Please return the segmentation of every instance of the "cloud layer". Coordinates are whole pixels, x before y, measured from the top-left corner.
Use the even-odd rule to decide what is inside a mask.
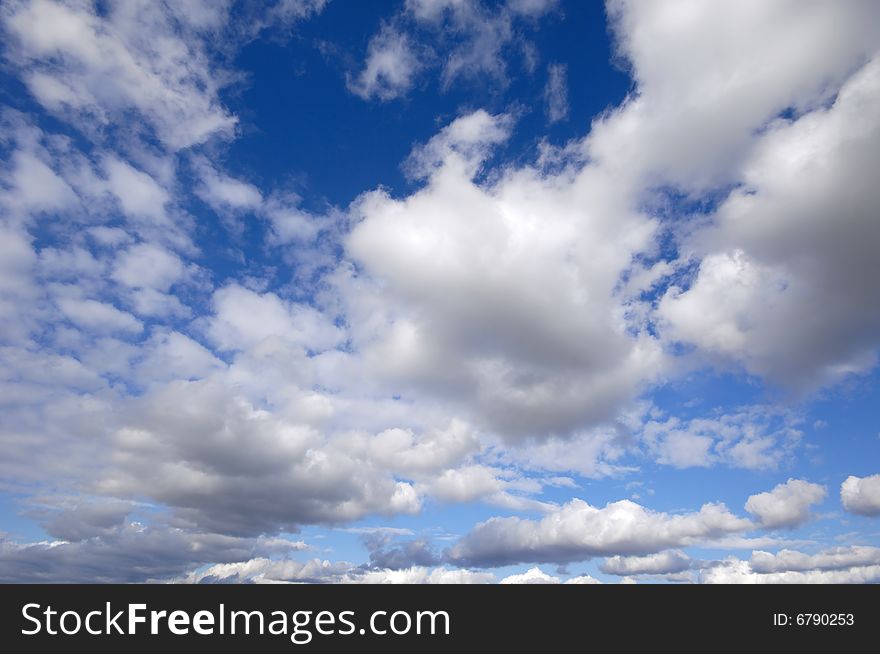
[[[632,80],[627,97],[587,120],[577,112],[576,93],[586,83],[575,60],[541,59],[539,34],[567,17],[563,3],[547,0],[406,0],[371,25],[337,90],[359,112],[404,112],[415,93],[434,92],[439,111],[406,143],[400,185],[360,188],[343,202],[310,196],[309,182],[257,173],[265,152],[236,161],[236,147],[258,131],[257,110],[245,105],[251,77],[235,67],[245,44],[306,42],[326,58],[346,49],[295,31],[326,8],[324,0],[164,3],[13,0],[0,7],[4,74],[18,80],[0,118],[0,497],[43,535],[0,534],[0,578],[9,581],[250,581],[588,583],[604,578],[716,582],[877,581],[880,568],[868,523],[880,514],[880,475],[848,476],[858,461],[815,470],[843,438],[818,435],[816,393],[869,393],[858,384],[875,371],[880,329],[878,186],[880,147],[880,4],[867,0],[818,3],[607,0],[606,10],[617,63]],[[303,553],[316,535],[359,534],[360,564]],[[842,507],[860,531],[827,535],[827,516]],[[709,474],[736,480],[704,488]],[[432,516],[462,516],[425,529]],[[856,458],[874,452],[859,439]],[[840,504],[826,492],[840,482]],[[701,498],[675,510],[680,496]],[[563,566],[552,575],[534,564]]]

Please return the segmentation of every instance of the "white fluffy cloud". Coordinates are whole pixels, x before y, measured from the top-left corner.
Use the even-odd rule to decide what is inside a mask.
[[[442,567],[433,569],[416,566],[411,568],[400,570],[387,570],[371,571],[360,574],[350,575],[342,579],[343,583],[374,584],[484,584],[494,582],[495,577],[490,573],[475,571],[452,569]]]
[[[527,585],[550,584],[559,584],[561,579],[544,573],[539,567],[534,567],[523,573],[511,575],[502,579],[499,583],[509,585]]]
[[[877,583],[880,579],[880,549],[874,547],[854,546],[823,551],[813,555],[791,550],[783,550],[775,554],[759,551],[753,552],[750,561],[731,559],[709,565],[700,572],[700,583],[793,584],[818,583]]]
[[[645,556],[616,556],[608,558],[600,567],[601,571],[607,574],[623,576],[662,575],[680,573],[689,570],[691,566],[691,560],[689,556],[680,550],[671,550]]]
[[[757,518],[761,525],[768,529],[783,528],[793,528],[801,525],[810,520],[811,516],[810,507],[822,501],[826,495],[826,489],[820,485],[797,479],[790,479],[786,482],[778,485],[771,491],[756,494],[749,497],[745,506],[746,510]]]
[[[12,0],[0,8],[5,62],[44,108],[79,131],[75,139],[42,131],[12,110],[2,114],[0,188],[0,468],[4,481],[36,489],[32,501],[69,505],[67,499],[37,497],[46,485],[89,490],[101,498],[45,518],[46,529],[66,542],[0,546],[0,577],[11,580],[75,580],[97,569],[101,581],[175,577],[191,581],[486,582],[492,574],[442,567],[427,540],[375,547],[368,566],[272,558],[297,547],[276,548],[258,534],[418,512],[428,503],[480,502],[540,516],[494,518],[480,524],[445,552],[446,565],[564,562],[608,556],[601,570],[620,576],[682,575],[698,565],[677,548],[758,546],[737,536],[755,528],[797,527],[826,495],[823,487],[796,479],[748,499],[754,523],[713,504],[687,514],[657,513],[625,499],[598,509],[577,498],[560,507],[541,498],[544,485],[578,487],[565,473],[597,478],[634,472],[637,456],[678,468],[724,465],[751,470],[775,469],[787,461],[801,435],[795,419],[756,406],[690,420],[632,407],[644,390],[677,373],[677,360],[737,368],[790,386],[812,387],[873,366],[880,326],[876,221],[880,83],[877,3],[858,0],[825,3],[611,0],[608,5],[621,55],[631,63],[636,87],[624,103],[595,119],[588,136],[559,150],[547,145],[536,163],[494,164],[515,129],[514,116],[470,109],[415,149],[403,167],[417,188],[400,196],[379,188],[322,217],[303,210],[295,194],[262,189],[223,170],[200,144],[234,132],[237,120],[219,99],[228,77],[211,48],[248,39],[272,24],[287,24],[320,10],[324,0],[290,0],[246,11],[250,25],[230,26],[226,3],[108,2],[102,11],[85,1]],[[369,42],[364,68],[348,84],[365,98],[403,97],[426,67],[442,68],[443,84],[488,77],[503,83],[527,29],[556,5],[552,0],[510,0],[496,5],[460,0],[413,0]],[[225,219],[251,213],[267,220],[282,260],[307,260],[319,280],[310,288],[283,286],[285,270],[251,269],[214,276],[190,262],[202,253],[179,168],[195,174],[190,191]],[[812,554],[784,550],[704,567],[703,580],[874,580],[880,563],[869,547]],[[697,223],[673,226],[674,262],[662,246],[668,217],[652,215],[668,190],[712,205]],[[844,508],[861,516],[880,514],[880,477],[849,477],[840,489]],[[550,122],[565,118],[565,68],[554,63],[545,95]],[[153,501],[161,527],[125,522],[130,501]],[[503,581],[560,581],[536,568]],[[120,572],[131,556],[147,561],[137,575]],[[139,127],[119,138],[133,115]],[[678,358],[678,342],[694,349]],[[93,147],[78,151],[83,134]]]
[[[214,565],[178,578],[177,581],[188,583],[333,583],[356,584],[483,584],[495,582],[495,576],[490,573],[440,567],[434,568],[417,566],[396,570],[365,570],[347,562],[332,562],[327,560],[313,559],[303,562],[288,559],[272,560],[265,558],[257,558],[246,561]]]
[[[749,372],[791,387],[809,389],[874,365],[880,319],[876,287],[868,282],[880,273],[874,253],[878,245],[875,215],[880,196],[869,172],[880,165],[880,59],[873,59],[848,80],[829,108],[819,108],[795,121],[779,119],[768,127],[743,165],[743,184],[721,204],[710,227],[698,231],[691,241],[692,250],[702,256],[697,277],[689,289],[671,288],[658,307],[667,337],[696,345],[711,361],[732,362]]]
[[[165,207],[170,201],[170,195],[152,176],[115,157],[105,157],[102,167],[106,175],[106,188],[115,198],[124,212],[135,219],[148,220],[152,223],[163,227],[168,226],[170,221],[165,211]]]
[[[867,546],[852,546],[832,549],[809,555],[798,551],[785,549],[773,554],[761,551],[753,552],[750,562],[751,569],[762,574],[790,571],[803,572],[814,570],[837,570],[868,566],[880,566],[880,548]]]
[[[805,7],[797,0],[767,3],[754,0],[731,3],[724,0],[663,2],[648,0],[609,0],[607,8],[620,53],[629,61],[638,87],[625,104],[595,126],[588,140],[590,154],[626,176],[637,175],[651,184],[670,184],[687,189],[698,189],[737,181],[738,166],[753,144],[754,132],[790,106],[802,111],[820,102],[875,50],[880,34],[880,7],[869,0],[851,0],[829,3],[813,3]]]
[[[492,144],[504,138],[510,119],[478,112],[458,119],[410,158],[413,170],[428,175],[427,185],[408,198],[395,199],[380,191],[364,195],[354,207],[359,220],[348,237],[345,249],[364,271],[356,278],[348,271],[339,279],[355,343],[374,372],[400,386],[446,396],[467,406],[483,425],[512,436],[563,433],[613,417],[616,407],[633,397],[643,382],[657,373],[662,359],[658,343],[646,333],[632,333],[615,290],[621,272],[628,267],[635,253],[648,246],[654,224],[633,211],[601,169],[588,167],[571,176],[546,177],[532,167],[509,170],[491,184],[473,180]]]
[[[216,291],[213,298],[215,314],[208,323],[207,332],[214,343],[222,350],[242,350],[255,347],[268,340],[275,339],[310,350],[324,350],[332,348],[342,341],[342,332],[320,311],[303,304],[287,302],[273,293],[257,293],[238,285],[232,284]]]
[[[671,548],[691,545],[727,535],[744,532],[753,527],[751,522],[731,514],[723,504],[706,504],[697,512],[677,515],[655,512],[627,500],[610,503],[603,508],[596,508],[579,499],[575,499],[538,521],[516,518],[494,518],[481,523],[446,552],[447,560],[470,565],[496,566],[520,562],[559,562],[585,560],[596,556],[625,554],[632,555],[648,554]]]
[[[153,289],[160,291],[166,291],[184,275],[185,267],[180,258],[175,254],[155,244],[142,243],[132,247],[118,255],[117,260],[110,278],[127,287]]]
[[[841,484],[840,494],[841,500],[845,509],[852,513],[867,516],[880,516],[880,474],[861,478],[856,476],[850,476]]]
[[[64,315],[76,325],[95,333],[104,333],[123,332],[138,333],[142,331],[143,327],[142,323],[130,314],[121,310],[110,304],[92,299],[82,299],[70,297],[63,297],[58,300],[59,308]]]
[[[410,484],[398,481],[370,460],[359,448],[349,448],[345,438],[326,438],[306,422],[287,421],[255,406],[226,387],[220,379],[191,382],[176,381],[156,388],[132,403],[131,409],[111,438],[115,464],[105,470],[97,484],[103,493],[124,497],[148,496],[173,509],[181,523],[220,533],[247,534],[297,529],[300,524],[350,521],[371,513],[416,513],[420,508],[420,499]]]

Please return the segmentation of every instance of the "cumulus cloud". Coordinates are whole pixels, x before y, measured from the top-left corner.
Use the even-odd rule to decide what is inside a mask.
[[[858,1],[812,5],[806,10],[795,3],[663,3],[610,1],[608,9],[621,55],[629,61],[639,91],[595,125],[584,146],[593,159],[655,188],[668,186],[692,194],[736,186],[705,222],[682,240],[682,264],[699,264],[692,284],[676,282],[663,296],[656,317],[666,339],[693,344],[708,363],[737,367],[793,389],[810,389],[873,366],[877,342],[876,289],[865,281],[876,277],[874,213],[876,190],[866,172],[876,167],[877,110],[877,50],[880,9],[872,3]],[[712,52],[711,56],[695,57],[694,52]],[[810,50],[806,58],[795,53]]]
[[[417,434],[411,429],[394,428],[379,432],[370,442],[371,456],[378,462],[390,468],[414,477],[444,469],[452,469],[464,462],[469,455],[479,451],[480,445],[475,433],[466,423],[455,419],[446,429]]]
[[[481,166],[490,155],[494,147],[503,143],[510,137],[513,124],[512,116],[505,114],[492,115],[484,110],[478,110],[471,113],[460,116],[444,127],[425,144],[414,148],[405,165],[406,171],[413,177],[419,179],[428,178],[447,164],[449,159],[454,158],[474,176]]]
[[[648,245],[654,223],[633,211],[600,169],[588,166],[570,178],[546,178],[535,168],[512,169],[490,184],[473,180],[491,145],[505,137],[507,118],[478,112],[458,119],[412,156],[418,170],[428,173],[426,186],[406,199],[396,199],[379,190],[365,195],[354,206],[358,220],[346,241],[346,250],[363,271],[341,270],[338,280],[352,328],[352,340],[374,373],[400,386],[447,397],[469,408],[475,420],[511,437],[570,433],[578,427],[608,420],[621,404],[633,398],[643,382],[656,374],[662,362],[660,347],[651,336],[628,324],[615,290],[619,276],[636,252]]]
[[[185,270],[183,262],[177,255],[155,244],[141,243],[119,253],[110,278],[127,287],[153,289],[161,291],[166,291],[184,275]]]
[[[783,528],[792,528],[802,525],[811,519],[810,507],[824,500],[826,493],[826,489],[820,485],[797,479],[790,479],[786,482],[778,485],[771,491],[756,494],[749,497],[745,506],[746,511],[754,515],[763,526],[768,529]]]
[[[215,291],[213,299],[216,314],[208,321],[207,332],[212,341],[222,350],[242,350],[255,347],[267,341],[277,340],[309,350],[327,350],[340,343],[342,339],[341,331],[321,312],[309,306],[285,301],[273,293],[257,293],[236,284],[232,284]]]
[[[607,574],[623,576],[659,575],[664,575],[685,572],[691,568],[691,560],[689,556],[680,550],[671,550],[645,556],[616,556],[606,559],[600,567],[601,571]]]
[[[583,575],[570,578],[564,581],[560,578],[546,573],[538,567],[533,567],[523,573],[510,575],[500,580],[498,584],[511,585],[553,585],[563,583],[573,585],[594,585],[603,583],[589,575]]]
[[[379,187],[323,217],[304,210],[297,195],[258,186],[223,169],[205,143],[234,134],[238,120],[221,102],[221,90],[236,77],[221,68],[217,42],[230,50],[273,25],[285,28],[323,8],[324,0],[294,0],[240,9],[251,24],[231,25],[227,3],[83,2],[14,1],[0,8],[5,63],[44,109],[80,133],[50,133],[11,109],[0,115],[0,439],[3,481],[56,508],[33,514],[57,542],[0,545],[0,577],[7,580],[196,581],[411,583],[488,582],[494,575],[446,566],[577,561],[607,555],[602,571],[628,578],[681,575],[699,566],[679,549],[703,544],[740,549],[781,545],[742,537],[750,529],[799,527],[825,495],[824,487],[794,479],[748,499],[749,521],[714,503],[686,514],[658,513],[626,499],[596,508],[577,498],[559,506],[541,497],[545,485],[578,486],[567,473],[596,479],[635,472],[639,457],[677,468],[722,466],[769,471],[788,463],[801,435],[797,418],[765,407],[730,408],[697,418],[663,414],[641,395],[653,385],[704,364],[738,370],[798,389],[810,389],[874,365],[878,332],[876,186],[870,173],[878,168],[878,7],[872,2],[794,3],[609,1],[608,8],[621,59],[629,65],[636,86],[625,102],[595,118],[587,136],[558,149],[547,145],[536,162],[501,163],[516,126],[513,114],[468,109],[412,151],[403,168],[413,185],[400,194]],[[513,55],[556,2],[515,0],[492,4],[454,0],[409,0],[367,45],[366,62],[348,85],[365,99],[403,97],[432,66],[446,88],[462,80],[507,80]],[[262,536],[312,525],[341,525],[372,516],[413,515],[432,503],[481,502],[532,516],[493,518],[479,524],[441,555],[430,537],[366,538],[368,563],[296,562],[286,555],[301,548]],[[875,551],[847,548],[811,554],[786,550],[704,565],[702,580],[802,581],[877,580]],[[205,270],[189,193],[226,220],[252,214],[266,221],[266,242],[296,274],[246,262],[235,272]],[[880,514],[876,477],[849,477],[840,489],[844,508],[861,516]],[[566,117],[566,69],[551,63],[545,98],[550,122]],[[678,197],[704,204],[706,214],[674,225],[661,208]],[[49,486],[93,492],[92,500],[44,497]],[[155,503],[146,527],[129,519],[133,501]],[[503,581],[560,581],[536,568]],[[306,287],[297,286],[300,264],[315,275]]]
[[[703,255],[695,281],[688,289],[671,288],[660,303],[659,315],[670,338],[696,345],[711,360],[733,362],[749,372],[790,387],[808,390],[874,365],[879,320],[876,289],[865,281],[877,276],[875,213],[877,190],[865,172],[875,167],[880,132],[876,108],[880,99],[880,60],[874,58],[848,80],[830,107],[817,109],[794,121],[783,119],[773,122],[760,138],[752,155],[743,163],[743,184],[720,205],[712,224],[692,237],[694,252]],[[815,316],[806,322],[803,315]]]
[[[513,563],[578,561],[604,555],[640,555],[654,553],[670,548],[691,545],[727,535],[744,532],[753,527],[751,522],[731,514],[723,504],[706,504],[698,512],[676,515],[652,511],[628,500],[613,502],[602,508],[593,507],[582,500],[575,499],[538,521],[518,518],[493,518],[478,525],[444,554],[448,560],[467,565],[499,566]]]
[[[360,574],[349,575],[343,579],[341,583],[374,584],[484,584],[494,582],[495,578],[493,574],[485,572],[439,567],[434,569],[416,566],[402,570],[392,570],[370,571]]]
[[[880,565],[880,548],[867,546],[852,546],[850,547],[841,547],[823,551],[813,555],[809,555],[798,551],[785,549],[773,554],[761,551],[753,552],[750,562],[751,569],[762,574],[790,571],[803,572],[813,570],[825,571],[847,569],[855,567],[874,566]]]
[[[92,299],[82,299],[71,297],[63,297],[58,300],[59,309],[68,319],[78,326],[89,330],[93,333],[131,332],[138,333],[143,329],[142,323],[129,313],[122,311],[111,304]]]
[[[364,539],[369,551],[369,562],[371,567],[382,570],[400,570],[416,566],[429,567],[439,563],[439,557],[432,549],[429,542],[425,539],[418,539],[409,541],[393,546],[388,546],[383,538],[379,543],[374,543],[369,539]]]
[[[559,584],[561,579],[544,573],[539,567],[534,567],[523,573],[511,575],[504,578],[499,582],[500,584],[521,585]]]
[[[207,533],[197,533],[161,526],[149,527],[134,523],[127,523],[114,528],[106,528],[102,536],[73,541],[48,541],[22,545],[0,538],[0,579],[5,583],[128,583],[165,580],[182,575],[192,568],[204,563],[233,561],[303,549],[303,542],[258,538],[238,538]],[[91,521],[95,520],[95,513],[90,511]]]
[[[611,0],[606,6],[620,56],[629,63],[638,89],[621,107],[607,115],[586,141],[591,155],[624,174],[640,176],[651,184],[669,184],[685,190],[704,189],[737,181],[741,163],[754,144],[755,132],[789,107],[801,113],[824,101],[877,48],[879,8],[873,3],[859,0],[835,3],[816,3],[805,9],[797,0],[769,3],[728,3],[723,0],[704,2],[654,2],[650,0]]]
[[[861,478],[851,475],[841,484],[840,495],[844,508],[851,513],[867,516],[880,516],[880,474]]]
[[[97,486],[105,493],[128,497],[149,497],[173,509],[179,523],[221,533],[246,535],[296,529],[304,523],[337,523],[353,520],[371,513],[416,513],[420,508],[420,499],[411,485],[395,479],[367,458],[361,450],[347,448],[345,439],[328,439],[307,423],[284,419],[255,406],[216,379],[191,382],[176,381],[156,388],[133,402],[126,418],[110,439],[116,465],[105,471]]]
[[[287,558],[282,559],[255,558],[239,562],[218,564],[180,576],[174,580],[181,583],[253,583],[257,584],[298,583],[383,584],[484,584],[496,582],[495,576],[490,573],[442,567],[413,566],[400,569],[368,569],[343,561],[334,562],[315,558],[302,562]]]
[[[880,578],[880,549],[874,547],[854,546],[823,551],[813,555],[791,550],[782,550],[775,554],[761,551],[753,552],[750,561],[730,559],[710,565],[701,571],[699,577],[701,583],[791,584],[846,583],[877,583]]]

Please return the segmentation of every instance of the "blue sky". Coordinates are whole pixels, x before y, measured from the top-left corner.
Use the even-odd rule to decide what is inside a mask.
[[[878,420],[878,190],[872,176],[880,157],[880,9],[873,2],[772,3],[522,0],[304,0],[165,3],[14,0],[0,10],[3,45],[0,81],[0,580],[13,581],[604,582],[875,582],[880,579],[880,427]]]

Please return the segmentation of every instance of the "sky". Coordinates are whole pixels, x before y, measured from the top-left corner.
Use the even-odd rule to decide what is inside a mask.
[[[880,209],[880,4],[872,0],[388,0],[242,0],[7,0],[0,7],[0,578],[2,582],[381,583],[852,583],[880,581]]]

